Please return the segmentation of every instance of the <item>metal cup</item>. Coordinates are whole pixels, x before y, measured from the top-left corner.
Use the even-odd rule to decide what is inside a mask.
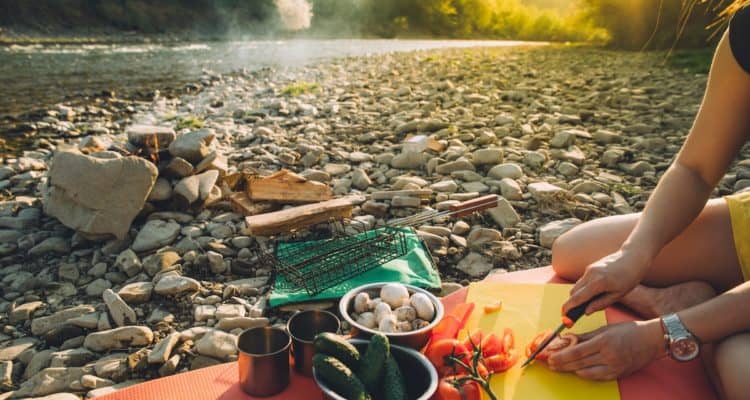
[[[238,338],[239,362],[239,383],[244,392],[252,396],[263,397],[275,395],[284,390],[289,384],[289,349],[291,342],[291,337],[284,329],[268,327],[260,327],[244,331]]]
[[[296,313],[289,320],[287,324],[287,329],[292,338],[292,352],[294,359],[294,367],[297,372],[306,376],[312,377],[312,359],[315,352],[313,341],[317,333],[326,332],[338,333],[340,326],[340,321],[332,312],[317,310],[309,310]]]

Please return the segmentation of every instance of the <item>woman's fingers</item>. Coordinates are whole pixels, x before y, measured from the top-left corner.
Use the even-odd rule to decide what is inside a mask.
[[[592,380],[596,380],[600,381],[611,380],[616,378],[617,374],[610,366],[606,365],[594,365],[589,367],[583,368],[575,371],[575,374],[582,378]]]
[[[598,328],[592,331],[587,332],[582,334],[577,334],[580,343],[586,342],[591,340],[602,333],[607,330],[607,326],[606,325]]]
[[[548,364],[551,369],[556,371],[563,372],[574,372],[579,370],[601,365],[605,364],[602,355],[596,352],[592,354],[579,359],[574,360],[567,362],[563,364],[558,364],[553,362],[551,358],[548,360]]]
[[[551,354],[548,360],[548,364],[554,369],[564,371],[572,371],[589,366],[602,363],[600,354],[601,344],[599,340],[594,339],[577,344],[574,346],[568,347]],[[595,363],[591,362],[598,361]]]
[[[594,301],[588,306],[585,313],[589,315],[595,312],[603,309],[617,301],[622,296],[618,293],[609,293]]]
[[[584,303],[604,290],[599,280],[593,281],[590,280],[582,284],[580,288],[573,292],[569,298],[563,305],[563,314],[567,314],[572,309],[579,305]]]

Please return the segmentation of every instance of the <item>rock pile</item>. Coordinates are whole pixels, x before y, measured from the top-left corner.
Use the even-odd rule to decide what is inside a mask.
[[[291,70],[261,70],[205,80],[202,93],[175,99],[162,98],[136,106],[131,123],[111,122],[108,128],[82,138],[64,133],[61,139],[39,141],[39,148],[4,158],[0,166],[0,375],[6,398],[38,397],[60,392],[63,399],[90,396],[145,380],[235,359],[237,333],[251,327],[285,323],[291,309],[267,310],[270,268],[257,262],[253,249],[272,239],[244,234],[243,216],[233,211],[228,200],[231,172],[251,170],[263,176],[285,169],[330,187],[334,195],[361,194],[368,199],[354,210],[354,221],[369,228],[428,209],[444,210],[456,203],[493,192],[502,196],[499,206],[483,214],[459,219],[438,219],[416,229],[434,254],[444,285],[443,295],[489,273],[540,266],[550,262],[550,246],[559,235],[588,218],[639,210],[685,137],[702,94],[705,78],[661,66],[659,55],[633,56],[578,48],[537,48],[533,49],[474,49],[396,54],[343,60]],[[718,195],[750,187],[750,164],[743,160],[721,182]],[[285,94],[284,86],[314,80],[319,88],[295,97]],[[83,133],[87,109],[73,109],[79,118],[60,127]],[[180,120],[199,120],[204,127],[173,129]]]

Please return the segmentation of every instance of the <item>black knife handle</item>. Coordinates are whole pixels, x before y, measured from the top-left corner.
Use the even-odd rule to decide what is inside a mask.
[[[577,306],[572,309],[568,311],[563,319],[563,323],[569,328],[573,326],[585,313],[586,308],[592,303],[597,300],[603,297],[606,293],[601,293],[582,304]]]

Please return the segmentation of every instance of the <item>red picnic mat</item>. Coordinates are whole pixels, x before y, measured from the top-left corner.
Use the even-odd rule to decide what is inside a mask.
[[[100,400],[252,400],[257,398],[246,395],[238,385],[237,362],[232,362],[150,381],[123,389],[114,393],[96,398]],[[667,358],[656,361],[646,368],[629,377],[618,380],[621,400],[668,400],[672,399],[689,400],[718,400],[716,395],[699,360],[686,363],[679,363]],[[322,399],[322,394],[312,379],[296,374],[292,369],[290,373],[291,385],[279,395],[265,398],[271,400],[315,400]],[[492,274],[486,280],[492,282],[538,283],[563,283],[555,275],[550,267],[546,267],[504,274]],[[618,307],[611,307],[606,310],[607,323],[614,323],[635,319],[633,315]],[[464,288],[442,299],[447,312],[466,299],[468,288]]]

